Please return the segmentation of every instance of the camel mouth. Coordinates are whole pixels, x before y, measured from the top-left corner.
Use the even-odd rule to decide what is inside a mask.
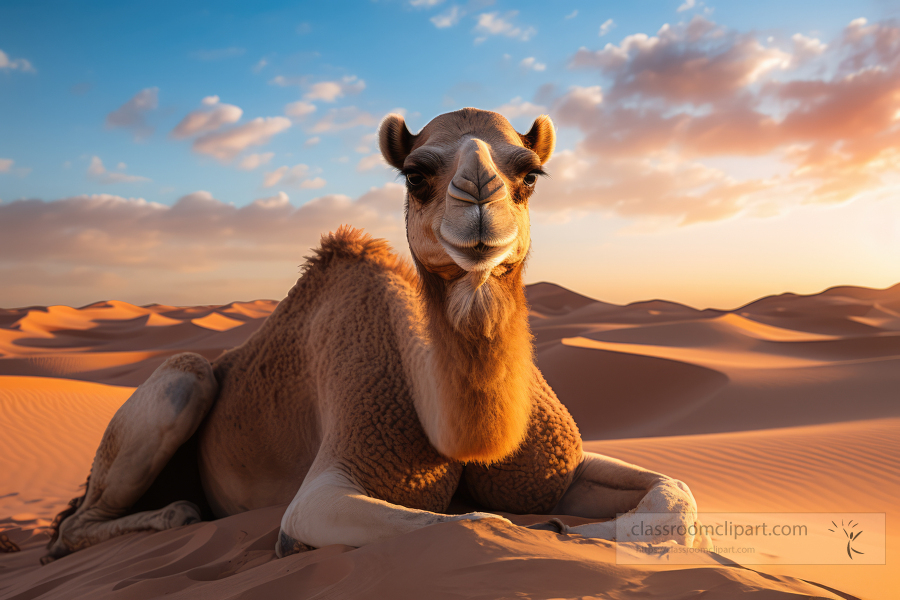
[[[453,261],[460,267],[468,272],[477,271],[490,271],[509,257],[513,252],[516,246],[516,240],[502,245],[490,245],[480,241],[470,246],[460,246],[452,243],[440,236],[439,241]]]

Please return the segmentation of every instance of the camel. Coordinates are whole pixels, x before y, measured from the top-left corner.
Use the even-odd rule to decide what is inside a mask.
[[[440,522],[483,519],[506,519],[491,512],[558,514],[612,520],[570,527],[555,519],[537,527],[613,541],[620,526],[647,521],[672,524],[664,538],[689,545],[699,542],[686,526],[695,524],[697,506],[688,486],[679,480],[585,450],[575,423],[536,367],[522,276],[531,245],[528,204],[555,146],[555,130],[549,116],[539,116],[526,134],[519,134],[501,114],[468,108],[438,116],[413,136],[401,115],[387,115],[378,129],[383,158],[405,178],[407,234],[413,265],[395,255],[386,243],[346,226],[324,237],[287,296],[250,340],[211,362],[187,352],[169,358],[124,403],[109,423],[95,456],[84,494],[57,517],[45,563],[119,535],[142,530],[161,530],[264,507],[287,504],[275,550],[278,556],[337,543],[358,547]],[[452,497],[462,488],[483,511],[448,515]]]

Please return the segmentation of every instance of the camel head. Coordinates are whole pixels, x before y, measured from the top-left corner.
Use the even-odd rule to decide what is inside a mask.
[[[380,147],[385,160],[405,175],[407,188],[407,235],[413,257],[419,269],[448,282],[447,315],[456,330],[474,326],[489,335],[498,323],[498,312],[493,301],[499,291],[497,280],[512,272],[520,275],[530,247],[528,201],[535,188],[538,176],[543,174],[542,166],[551,156],[555,143],[553,124],[548,116],[539,116],[527,134],[519,134],[502,115],[489,111],[468,108],[435,117],[416,136],[410,133],[402,116],[393,113],[384,119],[379,130]]]

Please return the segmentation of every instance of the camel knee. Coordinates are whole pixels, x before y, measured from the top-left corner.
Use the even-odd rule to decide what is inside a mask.
[[[164,455],[171,454],[194,433],[212,406],[219,388],[211,366],[205,358],[193,353],[182,353],[169,358],[141,385],[119,410],[107,428],[121,435],[123,445],[131,445],[142,454],[153,450],[160,451]],[[147,444],[160,446],[151,449]]]
[[[660,512],[668,512],[697,513],[697,503],[688,485],[680,480],[664,476],[648,491],[646,496],[648,509]]]
[[[191,421],[202,418],[210,409],[216,394],[218,386],[211,366],[207,360],[201,356],[193,353],[181,353],[168,358],[135,393],[147,396],[152,402],[166,404],[172,411],[167,411],[173,420],[184,418]]]

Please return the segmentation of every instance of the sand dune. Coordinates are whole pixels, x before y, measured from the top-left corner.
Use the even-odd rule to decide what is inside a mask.
[[[0,556],[0,598],[188,597],[192,598],[311,597],[509,597],[521,592],[531,597],[591,597],[730,598],[743,591],[761,598],[818,597],[884,597],[900,587],[893,559],[900,539],[900,285],[883,291],[841,286],[810,297],[786,294],[761,299],[733,311],[703,310],[660,300],[620,306],[597,301],[545,282],[528,288],[539,366],[578,422],[588,448],[687,480],[704,511],[871,511],[888,513],[888,566],[768,566],[754,570],[731,565],[724,558],[695,566],[616,565],[614,544],[482,522],[439,525],[359,550],[335,545],[276,562],[272,553],[282,506],[156,534],[134,534],[99,545],[42,568],[36,563],[46,539],[42,529],[84,480],[105,425],[120,403],[168,356],[187,349],[211,358],[251,336],[276,306],[272,300],[192,307],[99,302],[79,309],[57,306],[0,310],[0,413],[4,430],[0,440],[0,530],[24,551]],[[535,517],[521,516],[515,522],[533,522]]]
[[[889,318],[888,309],[900,300],[900,285],[883,291],[844,286],[812,296],[783,295],[765,298],[733,311],[699,311],[676,304],[657,301],[621,306],[581,303],[570,310],[543,317],[539,301],[534,302],[532,324],[537,343],[538,364],[588,437],[636,437],[736,431],[900,416],[900,316]],[[874,311],[881,315],[878,327],[855,320]],[[567,293],[580,299],[584,297],[558,288],[554,297],[559,305]],[[541,284],[543,296],[552,296],[547,284]]]
[[[26,375],[70,378],[118,385],[138,386],[170,355],[188,350],[212,359],[225,350],[240,344],[254,332],[277,305],[274,301],[237,302],[222,306],[182,307],[155,305],[140,307],[119,301],[100,302],[77,309],[66,307],[34,307],[0,311],[0,375]]]
[[[900,547],[900,448],[900,418],[721,434],[587,442],[586,448],[659,471],[688,482],[702,510],[709,512],[887,512],[889,552]],[[890,564],[886,566],[834,566],[767,565],[763,570],[825,583],[834,587],[872,598],[890,598],[889,590],[900,590],[900,571]]]
[[[512,527],[492,521],[441,524],[358,549],[336,545],[273,561],[273,550],[282,506],[156,534],[135,534],[109,541],[42,568],[33,565],[38,552],[30,548],[8,560],[16,579],[0,577],[0,593],[11,599],[23,598],[36,591],[44,598],[188,598],[388,598],[396,599],[453,598],[493,599],[515,597],[546,598],[690,598],[729,599],[746,592],[756,598],[842,598],[821,586],[788,576],[766,575],[742,567],[724,567],[709,558],[707,563],[677,570],[616,565],[614,543]]]
[[[36,518],[49,519],[71,498],[88,474],[93,456],[108,421],[133,390],[128,388],[61,379],[29,377],[0,377],[0,412],[4,429],[0,442],[0,517],[21,517],[26,521]]]

